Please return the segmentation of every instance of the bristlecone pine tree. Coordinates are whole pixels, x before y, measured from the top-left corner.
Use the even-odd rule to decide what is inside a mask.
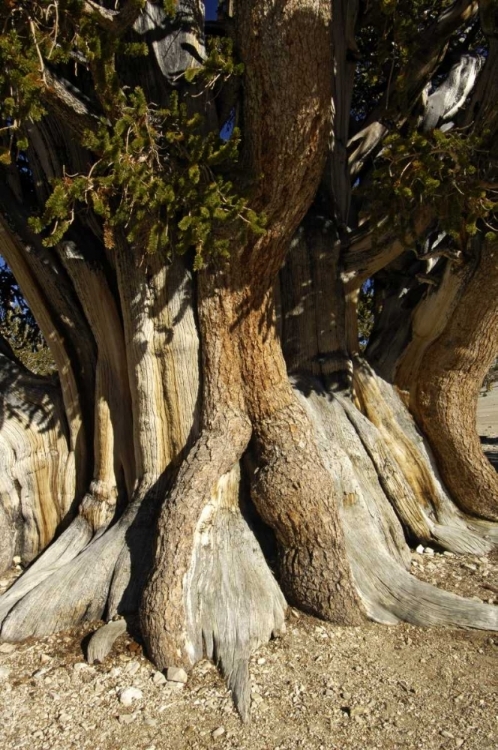
[[[241,0],[220,4],[217,22],[205,22],[201,0],[29,0],[19,3],[1,0],[2,178],[0,182],[0,248],[51,350],[59,381],[30,373],[3,340],[0,350],[0,562],[5,569],[17,553],[30,567],[0,599],[1,638],[11,641],[47,634],[85,621],[138,615],[147,652],[158,668],[193,665],[205,656],[219,664],[244,720],[250,711],[249,656],[261,644],[284,631],[287,603],[333,623],[357,625],[366,619],[498,630],[498,608],[443,592],[410,576],[408,540],[459,553],[485,554],[498,542],[498,479],[481,450],[474,419],[479,387],[498,350],[498,250],[494,180],[498,155],[498,10],[496,0],[378,0]],[[358,339],[358,298],[367,280],[374,324],[366,349]],[[96,647],[101,657],[111,645],[113,629]]]

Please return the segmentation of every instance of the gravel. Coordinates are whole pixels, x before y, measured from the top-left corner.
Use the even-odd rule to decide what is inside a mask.
[[[381,750],[443,750],[496,750],[498,731],[498,698],[496,688],[498,634],[444,629],[425,629],[407,625],[389,627],[368,623],[360,629],[335,627],[302,614],[297,618],[289,614],[286,637],[272,641],[256,653],[251,661],[252,691],[252,721],[243,726],[235,710],[229,693],[214,666],[206,661],[198,663],[185,684],[165,680],[144,655],[140,644],[125,633],[102,664],[87,665],[81,645],[101,623],[93,623],[38,641],[28,640],[9,653],[0,652],[0,727],[0,747],[10,750],[151,750],[193,750],[217,747],[236,750]],[[496,596],[482,586],[498,577],[498,558],[491,555],[484,559],[451,557],[436,552],[434,556],[412,554],[414,572],[420,577],[465,595]],[[475,564],[475,571],[462,566]]]

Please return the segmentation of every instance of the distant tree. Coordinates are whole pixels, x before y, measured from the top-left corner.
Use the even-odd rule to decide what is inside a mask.
[[[1,637],[10,640],[46,634],[78,622],[138,612],[147,652],[158,667],[192,665],[207,654],[225,674],[243,719],[250,714],[249,656],[258,645],[284,630],[286,602],[335,623],[359,625],[366,617],[385,623],[445,624],[497,630],[497,608],[441,591],[410,576],[406,538],[457,552],[487,553],[498,540],[498,480],[481,449],[474,422],[477,393],[498,349],[498,246],[494,198],[498,136],[497,6],[495,1],[235,0],[222,6],[218,20],[204,26],[204,5],[198,0],[156,2],[91,0],[3,2],[0,46],[4,163],[0,192],[1,250],[53,354],[61,388],[41,377],[34,383],[5,346],[0,357],[3,381],[0,436],[8,480],[1,487],[0,539],[30,523],[24,557],[56,538],[0,600]]]

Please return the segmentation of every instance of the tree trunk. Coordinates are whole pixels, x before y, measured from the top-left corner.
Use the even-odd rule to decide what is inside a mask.
[[[482,450],[476,427],[476,406],[482,382],[498,351],[498,314],[496,300],[498,269],[495,245],[479,236],[469,246],[469,257],[463,265],[443,260],[443,269],[434,275],[435,285],[422,295],[419,284],[412,292],[400,293],[399,283],[395,284],[384,302],[384,308],[368,349],[371,360],[384,376],[400,388],[420,427],[428,438],[444,481],[455,501],[462,510],[478,518],[496,520],[498,483],[497,475]]]
[[[79,467],[75,504],[86,494],[73,521],[0,600],[1,636],[11,640],[50,633],[83,621],[139,611],[146,650],[159,668],[182,665],[188,669],[205,655],[221,666],[243,718],[248,718],[250,701],[249,658],[259,644],[284,631],[287,601],[315,615],[342,624],[360,624],[365,615],[383,623],[408,622],[498,629],[498,614],[494,608],[460,598],[415,580],[408,571],[409,551],[404,535],[459,552],[486,553],[498,537],[493,524],[473,524],[455,507],[437,473],[435,459],[396,390],[358,356],[356,294],[367,265],[351,249],[345,227],[349,201],[344,151],[351,92],[333,85],[331,70],[338,64],[350,86],[354,67],[346,62],[357,3],[342,3],[334,21],[329,0],[249,1],[238,4],[233,33],[245,67],[242,166],[253,210],[266,213],[268,228],[264,235],[240,234],[228,260],[212,259],[193,279],[189,257],[171,259],[131,247],[116,228],[113,249],[103,247],[101,228],[93,216],[77,219],[68,242],[45,254],[38,244],[30,254],[12,227],[7,227],[10,259],[58,357],[70,445]],[[52,133],[46,122],[34,128],[32,156],[40,200],[47,189],[46,177],[67,168],[77,173],[83,153],[69,144],[64,124]],[[157,84],[158,99],[189,61],[187,22],[176,34],[172,59],[167,54],[168,33],[149,42],[162,77]],[[149,2],[138,32],[146,35],[164,20],[160,7]],[[20,200],[0,186],[0,196],[20,226],[23,216]],[[330,151],[331,97],[336,105],[340,143]],[[181,9],[199,11],[198,0],[182,0]],[[95,650],[107,649],[111,635],[103,635]],[[277,278],[290,245],[292,249],[277,285]],[[315,201],[326,163],[328,174]]]
[[[1,510],[0,519],[2,541],[0,557],[0,573],[11,566],[14,555],[19,556],[24,564],[31,562],[50,542],[69,511],[74,498],[74,458],[69,451],[67,429],[60,391],[56,382],[32,374],[17,361],[6,343],[0,339],[0,506]]]
[[[443,331],[425,350],[421,359],[416,383],[411,388],[411,405],[418,422],[430,441],[446,484],[458,505],[467,513],[494,521],[498,520],[498,475],[483,452],[476,428],[476,415],[477,401],[484,378],[498,353],[498,245],[478,239],[472,244],[475,255],[474,267],[459,291],[457,304]]]

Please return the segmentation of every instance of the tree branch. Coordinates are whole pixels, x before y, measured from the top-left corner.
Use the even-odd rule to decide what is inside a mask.
[[[95,130],[98,120],[96,114],[91,112],[87,105],[72,92],[68,88],[60,78],[45,68],[44,74],[46,85],[43,94],[45,101],[58,117],[60,117],[80,138],[86,130]]]
[[[443,58],[451,35],[464,23],[477,15],[478,7],[476,0],[457,0],[420,36],[420,40],[413,53],[410,65],[403,68],[403,79],[399,75],[395,82],[394,89],[390,94],[386,93],[383,99],[367,119],[365,127],[350,140],[349,147],[354,149],[349,158],[351,177],[356,176],[362,169],[368,156],[377,148],[391,128],[397,128],[405,122],[407,117],[419,98],[425,86],[431,79]]]
[[[382,232],[382,225],[385,221],[380,222],[373,230],[360,230],[351,235],[351,244],[344,250],[345,254],[343,266],[343,280],[348,291],[359,288],[365,281],[393,261],[407,249],[415,244],[416,240],[426,233],[434,219],[434,214],[430,207],[423,206],[413,218],[413,230],[405,233],[403,237],[391,227]]]
[[[132,26],[142,11],[145,5],[144,0],[127,0],[119,11],[107,9],[93,0],[85,0],[83,7],[84,14],[96,19],[100,26],[109,32],[112,36],[119,36]]]

